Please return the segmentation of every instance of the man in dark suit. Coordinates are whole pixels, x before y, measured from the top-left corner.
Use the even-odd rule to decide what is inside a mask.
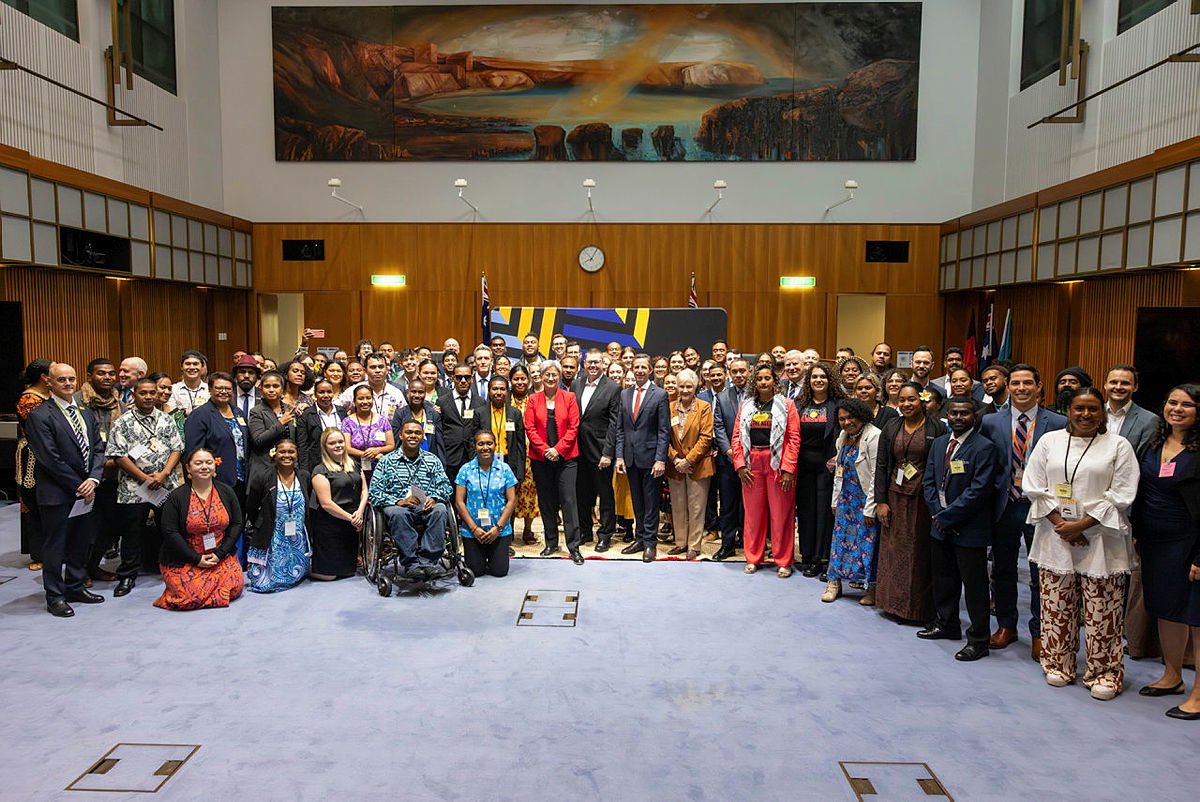
[[[724,361],[719,362],[713,361],[705,375],[705,387],[697,394],[697,398],[706,402],[712,407],[715,421],[717,396],[726,389],[728,382],[727,366]],[[715,478],[710,482],[705,511],[705,527],[706,536],[717,533],[720,529],[719,520],[719,481]],[[726,348],[721,340],[713,345],[714,350]],[[712,449],[714,456],[719,453],[714,439]],[[727,352],[722,349],[722,357]]]
[[[997,627],[989,642],[990,649],[1001,649],[1017,640],[1017,586],[1020,545],[1023,539],[1028,553],[1032,543],[1034,526],[1026,523],[1031,505],[1021,486],[1025,466],[1029,456],[1043,434],[1066,427],[1066,418],[1038,404],[1043,394],[1039,371],[1032,365],[1019,362],[1010,369],[1007,385],[1011,408],[984,416],[979,433],[992,441],[1000,455],[1000,466],[996,473],[992,579]],[[1040,601],[1037,565],[1030,562],[1030,618],[1031,654],[1036,659],[1040,658]]]
[[[445,464],[445,450],[442,438],[442,417],[434,404],[426,400],[429,388],[425,382],[418,379],[408,382],[406,393],[407,404],[397,409],[390,422],[394,433],[402,432],[403,424],[410,420],[415,420],[422,425],[424,434],[420,449],[431,453]]]
[[[1157,429],[1160,419],[1158,415],[1136,404],[1131,397],[1138,388],[1138,371],[1132,364],[1118,364],[1110,368],[1106,377],[1104,390],[1107,402],[1105,407],[1107,432],[1111,434],[1119,434],[1129,441],[1138,457],[1142,455]]]
[[[30,414],[27,429],[28,443],[36,458],[36,491],[43,531],[43,579],[48,611],[58,617],[69,617],[75,614],[68,602],[101,603],[105,598],[84,588],[89,548],[95,523],[91,509],[103,470],[105,445],[92,412],[75,404],[76,372],[67,363],[54,363],[50,370],[51,398]],[[71,517],[72,508],[80,499],[89,506],[85,513]]]
[[[995,480],[999,455],[991,441],[973,432],[977,419],[977,405],[973,398],[954,396],[945,407],[951,432],[936,439],[932,444],[923,479],[924,498],[932,516],[931,541],[932,582],[935,618],[932,624],[916,633],[922,639],[960,639],[959,598],[964,592],[970,625],[967,631],[968,644],[954,656],[961,661],[973,661],[989,655],[989,592],[986,549],[992,540]]]
[[[333,386],[328,380],[321,378],[316,381],[313,390],[314,403],[307,406],[296,421],[296,442],[298,454],[298,467],[311,473],[315,466],[322,463],[321,438],[325,430],[331,428],[340,428],[341,422],[347,415],[346,411],[335,403],[336,394]]]
[[[488,404],[489,383],[492,376],[493,354],[492,350],[487,345],[478,345],[474,351],[474,374],[472,378],[471,394],[475,405]]]
[[[714,406],[714,441],[718,449],[715,484],[719,486],[719,514],[718,521],[721,534],[721,546],[712,558],[718,562],[735,555],[737,537],[742,525],[743,516],[741,483],[732,462],[732,436],[738,421],[738,409],[747,396],[747,386],[750,373],[748,361],[739,356],[728,361],[731,386],[717,396]]]
[[[261,401],[261,394],[257,385],[261,375],[262,371],[254,357],[249,355],[244,355],[237,360],[233,367],[233,374],[235,385],[235,396],[230,403],[243,420],[249,420],[249,411]]]
[[[580,452],[576,489],[578,515],[583,543],[590,542],[593,532],[592,509],[599,498],[599,530],[596,534],[596,552],[602,553],[609,550],[611,539],[616,530],[616,522],[612,467],[615,447],[615,427],[620,405],[620,387],[604,375],[603,355],[599,349],[591,348],[584,358],[584,375],[577,377],[571,388],[579,402],[581,413],[578,442]]]
[[[667,450],[670,440],[670,411],[666,392],[651,382],[651,358],[643,353],[635,357],[632,367],[636,386],[622,390],[620,408],[615,429],[616,472],[628,475],[635,516],[635,541],[621,551],[624,555],[643,550],[643,562],[652,562],[656,557],[657,535],[661,496],[660,478],[664,475]]]
[[[488,401],[474,409],[474,426],[469,437],[473,444],[476,431],[491,431],[495,440],[495,455],[501,457],[512,470],[519,484],[523,480],[525,473],[527,446],[523,414],[509,403],[509,382],[505,376],[493,376],[489,384]]]
[[[453,486],[458,470],[473,457],[472,437],[475,430],[475,408],[481,403],[475,397],[473,385],[474,372],[468,364],[460,363],[453,371],[453,390],[439,397],[441,418],[441,437],[444,454],[442,458],[448,479]]]

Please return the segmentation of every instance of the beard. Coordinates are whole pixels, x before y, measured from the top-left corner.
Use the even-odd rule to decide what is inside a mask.
[[[1056,396],[1055,407],[1057,411],[1064,414],[1068,406],[1071,397],[1076,391],[1070,388],[1068,388],[1058,392]]]

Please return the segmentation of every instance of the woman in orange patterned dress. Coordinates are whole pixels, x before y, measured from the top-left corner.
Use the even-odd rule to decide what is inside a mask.
[[[237,543],[243,527],[242,511],[233,488],[214,480],[216,465],[212,452],[198,447],[188,454],[185,461],[188,482],[171,492],[162,507],[162,546],[160,562],[165,589],[153,606],[171,610],[191,610],[227,606],[243,593],[244,577],[236,556]]]
[[[514,517],[523,521],[522,540],[525,545],[537,544],[537,537],[531,529],[533,521],[540,516],[536,487],[533,480],[531,465],[527,455],[524,477],[516,489],[516,505]],[[530,391],[531,375],[525,366],[518,364],[511,367],[509,377],[511,392],[511,403],[523,416]],[[525,451],[528,455],[528,441]]]
[[[30,556],[29,570],[39,572],[42,568],[42,538],[40,512],[36,500],[35,471],[35,458],[27,443],[24,428],[30,413],[49,398],[48,379],[51,363],[49,359],[38,359],[29,364],[23,374],[24,389],[17,403],[17,411],[19,420],[16,450],[16,479],[20,500],[20,552]]]

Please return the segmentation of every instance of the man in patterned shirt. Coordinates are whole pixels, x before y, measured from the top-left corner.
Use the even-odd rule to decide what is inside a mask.
[[[153,528],[146,525],[151,510],[160,506],[167,492],[180,485],[181,479],[177,470],[184,445],[177,426],[171,416],[156,408],[157,389],[155,380],[144,378],[137,381],[133,389],[134,406],[118,418],[109,434],[107,456],[114,459],[120,471],[117,486],[118,517],[122,525],[121,562],[117,572],[118,583],[113,595],[117,597],[126,595],[133,589],[143,557],[143,547],[157,545],[158,514],[154,516]],[[146,537],[146,529],[151,529],[151,537]]]
[[[408,577],[419,581],[436,577],[442,574],[438,565],[443,553],[448,514],[447,506],[452,490],[440,459],[420,447],[425,435],[422,424],[410,419],[404,423],[399,433],[401,448],[386,454],[376,466],[370,482],[369,500],[372,505],[382,509],[390,533],[399,553],[400,564]],[[423,523],[425,531],[418,533],[416,526]]]

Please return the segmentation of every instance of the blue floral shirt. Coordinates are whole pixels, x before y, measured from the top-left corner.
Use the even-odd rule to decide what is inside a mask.
[[[519,484],[511,468],[502,459],[494,459],[491,468],[485,472],[479,467],[478,458],[474,458],[460,469],[456,479],[456,484],[466,489],[465,505],[472,517],[479,523],[477,511],[485,508],[489,511],[491,523],[487,528],[494,526],[499,522],[506,504],[506,489]],[[499,532],[500,537],[512,536],[513,530],[511,518]],[[464,521],[460,525],[460,535],[465,538],[473,537]]]

